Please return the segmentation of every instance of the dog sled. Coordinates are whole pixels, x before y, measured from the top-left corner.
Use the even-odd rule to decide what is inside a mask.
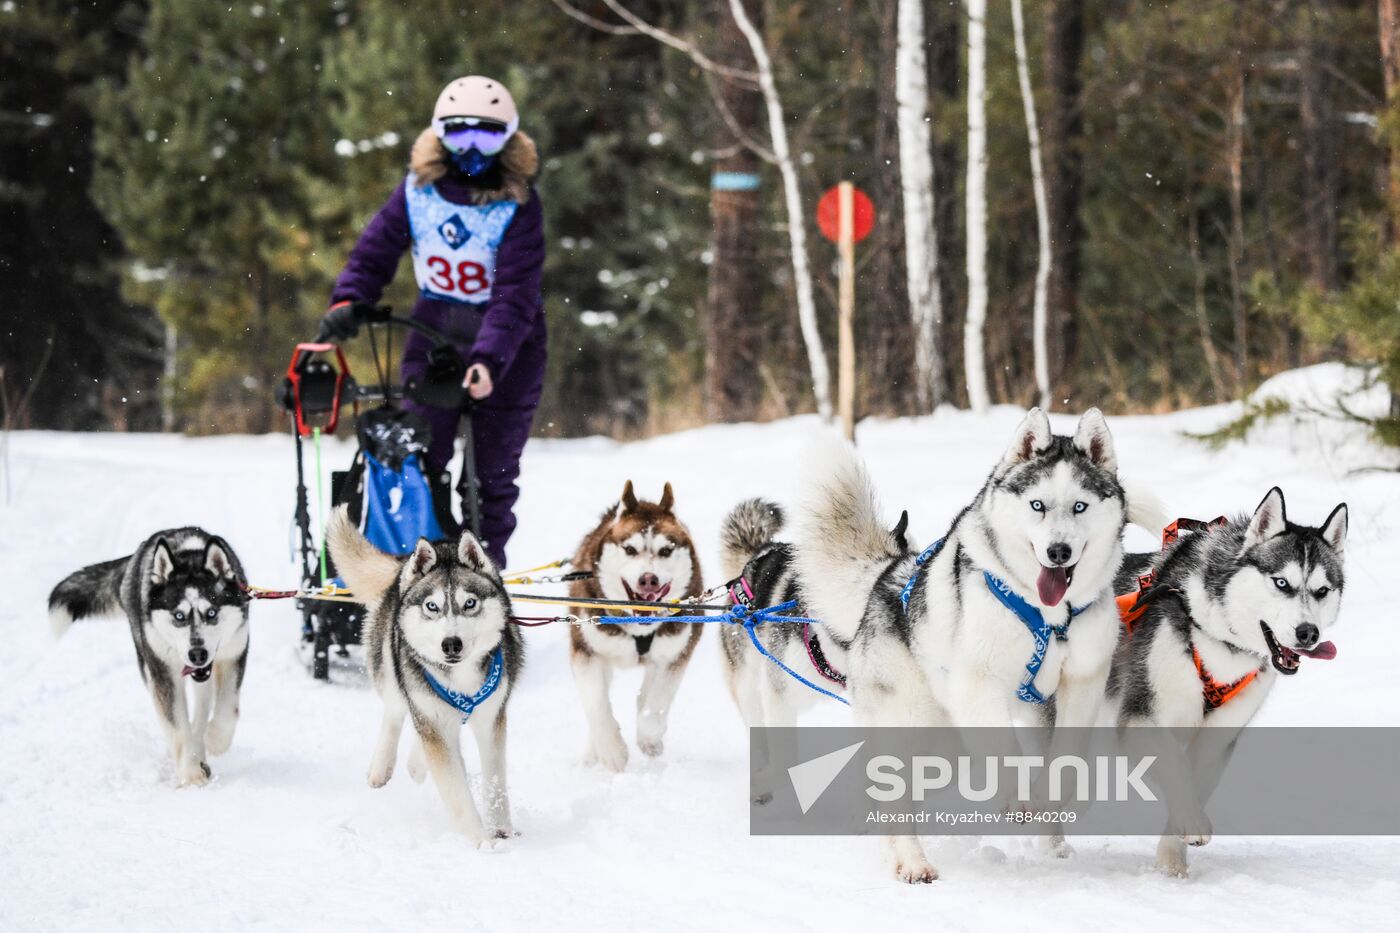
[[[406,398],[428,406],[462,410],[465,423],[465,449],[462,457],[463,523],[475,533],[479,532],[479,506],[471,425],[471,399],[462,387],[466,367],[446,336],[419,321],[393,314],[383,305],[358,315],[374,368],[374,379],[361,383],[352,374],[343,349],[320,333],[314,342],[297,344],[276,398],[289,416],[296,453],[296,492],[293,536],[301,580],[296,602],[303,619],[300,651],[314,678],[328,681],[332,666],[360,667],[349,650],[360,643],[364,609],[341,583],[324,544],[324,527],[334,509],[345,504],[358,529],[381,550],[393,554],[409,554],[420,537],[436,540],[456,534],[460,526],[452,510],[450,477],[430,476],[424,459],[432,438],[429,423],[402,405]],[[416,331],[434,344],[426,376],[403,383],[395,382],[394,333]],[[344,420],[352,421],[357,448],[348,466],[331,472],[328,499],[322,482],[321,438],[336,433]],[[315,503],[307,479],[308,445],[313,457]]]

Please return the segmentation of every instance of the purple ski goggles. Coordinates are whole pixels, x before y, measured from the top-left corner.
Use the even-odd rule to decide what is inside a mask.
[[[489,156],[498,154],[505,146],[513,132],[513,128],[497,121],[478,118],[449,117],[433,119],[433,129],[448,151],[459,154],[475,149],[483,155]]]

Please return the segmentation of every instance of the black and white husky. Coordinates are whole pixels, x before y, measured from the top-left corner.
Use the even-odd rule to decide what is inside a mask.
[[[181,785],[204,785],[211,776],[206,754],[220,755],[230,747],[239,715],[239,694],[245,671],[249,639],[246,582],[241,565],[227,542],[196,527],[167,530],[151,536],[130,556],[86,567],[59,582],[49,597],[50,622],[55,635],[60,637],[74,621],[125,612],[129,621],[140,673],[152,696]],[[189,712],[184,677],[190,677],[194,715]]]
[[[458,541],[433,544],[422,538],[406,558],[384,554],[362,536],[342,505],[334,514],[327,533],[331,556],[354,595],[366,604],[365,652],[371,677],[384,705],[381,727],[368,772],[369,785],[381,788],[393,775],[404,718],[410,716],[419,741],[410,757],[409,770],[421,782],[424,762],[459,829],[481,848],[512,834],[506,782],[506,706],[524,659],[520,634],[510,623],[512,608],[498,572],[475,537],[465,531]],[[468,723],[476,737],[483,776],[483,796],[488,820],[484,825],[472,795],[461,752],[461,723]]]
[[[1046,414],[1033,408],[1015,431],[1010,445],[971,504],[958,515],[940,543],[915,556],[882,522],[872,484],[849,447],[826,458],[830,467],[801,518],[796,556],[802,592],[811,610],[837,638],[851,641],[846,675],[857,722],[874,726],[933,725],[1004,727],[1029,718],[1065,726],[1090,726],[1099,714],[1119,627],[1112,585],[1123,556],[1121,533],[1129,519],[1152,528],[1156,516],[1133,515],[1119,480],[1113,442],[1105,420],[1096,408],[1083,414],[1074,437],[1053,436]],[[907,882],[930,882],[938,876],[915,836],[891,837],[896,877]],[[1016,753],[1009,747],[987,752]]]
[[[776,540],[785,523],[784,511],[775,503],[757,497],[737,504],[722,522],[720,531],[722,567],[734,601],[765,608],[796,601],[797,605],[788,615],[807,616],[798,579],[793,545]],[[755,650],[747,631],[738,626],[724,626],[720,633],[727,683],[747,726],[794,726],[798,714],[823,697],[791,678]],[[850,642],[819,625],[773,621],[756,629],[763,647],[789,667],[833,693],[844,696],[846,684],[844,672]],[[908,549],[905,534],[909,518],[906,511],[890,534],[897,547]]]
[[[792,602],[798,604],[786,615],[807,616],[797,576],[793,544],[777,541],[786,519],[778,504],[757,497],[737,504],[723,520],[720,531],[722,566],[734,602],[753,607],[767,608]],[[721,651],[727,685],[747,727],[790,727],[796,725],[798,714],[819,702],[834,702],[792,678],[754,647],[746,628],[729,624],[720,629]],[[833,695],[846,695],[845,661],[850,644],[819,624],[771,621],[754,629],[765,650],[791,669]],[[769,771],[769,763],[783,760],[778,751],[764,744],[755,763],[758,802],[771,800],[771,790],[762,786],[779,778]],[[908,519],[905,513],[891,535],[902,543]]]
[[[1159,842],[1157,864],[1164,873],[1186,875],[1186,845],[1205,845],[1211,838],[1204,806],[1226,766],[1234,735],[1252,720],[1278,678],[1298,673],[1302,656],[1329,659],[1336,651],[1321,635],[1337,620],[1344,583],[1343,562],[1348,516],[1346,504],[1337,505],[1320,528],[1297,525],[1287,520],[1283,492],[1272,488],[1250,517],[1242,516],[1186,534],[1158,554],[1131,554],[1119,575],[1118,590],[1127,595],[1139,590],[1139,577],[1146,576],[1150,584],[1140,591],[1142,613],[1125,612],[1130,627],[1115,656],[1108,692],[1122,726],[1168,726],[1190,732],[1179,758],[1163,763],[1173,780],[1167,784],[1168,829]],[[1226,732],[1201,732],[1205,726]]]
[[[792,545],[776,540],[784,524],[784,511],[775,503],[755,498],[739,503],[723,520],[720,531],[722,568],[736,602],[764,608],[796,601],[800,607],[789,614],[803,616]],[[797,714],[822,697],[794,680],[755,649],[746,630],[739,626],[723,626],[719,635],[727,683],[747,727],[784,727],[796,725]],[[774,621],[757,628],[758,639],[772,655],[832,693],[844,696],[846,651],[849,644],[805,623]]]

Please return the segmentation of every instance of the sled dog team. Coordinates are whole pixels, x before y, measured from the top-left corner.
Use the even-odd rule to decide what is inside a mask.
[[[785,515],[777,505],[756,498],[737,505],[721,524],[722,571],[736,599],[768,607],[792,600],[821,625],[769,621],[758,632],[768,652],[850,702],[860,725],[1010,726],[1030,711],[1054,727],[1090,726],[1106,720],[1128,725],[1240,729],[1252,719],[1277,679],[1298,672],[1302,656],[1329,659],[1336,651],[1322,636],[1338,617],[1348,510],[1339,504],[1318,528],[1290,522],[1281,490],[1272,488],[1251,514],[1219,520],[1167,541],[1160,552],[1124,555],[1121,538],[1128,522],[1156,531],[1167,522],[1151,495],[1125,491],[1108,425],[1096,409],[1083,414],[1073,437],[1053,435],[1046,414],[1033,408],[983,485],[939,541],[918,552],[906,537],[907,511],[892,527],[883,520],[872,483],[852,449],[833,445],[797,516],[791,540],[783,540]],[[507,705],[523,664],[523,645],[500,572],[470,532],[454,542],[421,542],[407,557],[383,554],[364,538],[341,508],[326,531],[330,551],[346,582],[367,607],[364,637],[369,674],[383,702],[383,717],[367,775],[376,788],[393,776],[405,717],[413,724],[407,770],[419,782],[430,773],[457,826],[478,846],[512,835],[506,776]],[[206,760],[231,744],[248,647],[248,598],[241,566],[226,541],[194,527],[154,534],[131,556],[78,570],[50,594],[50,618],[58,635],[75,619],[126,612],[142,677],[153,699],[181,784],[204,784],[211,774]],[[635,745],[649,757],[662,754],[669,709],[704,626],[640,622],[633,624],[580,624],[570,628],[570,660],[588,728],[585,762],[621,772],[630,755],[607,692],[615,668],[641,666]],[[592,575],[572,584],[571,595],[648,604],[701,595],[700,561],[668,484],[657,502],[640,500],[630,482],[577,549],[573,566]],[[728,686],[747,726],[789,726],[818,696],[757,653],[738,626],[721,626],[720,642]],[[1172,827],[1205,825],[1204,800],[1188,793],[1169,796],[1168,828],[1158,846],[1158,867],[1171,874],[1186,874],[1186,846],[1208,843],[1209,834],[1173,832]],[[888,837],[893,872],[904,882],[930,882],[938,876],[915,835]],[[471,791],[460,747],[463,722],[471,728],[479,750],[484,820]],[[1197,742],[1188,739],[1175,766],[1198,769],[1225,766],[1196,760]],[[1050,837],[1052,849],[1067,855],[1063,837]]]

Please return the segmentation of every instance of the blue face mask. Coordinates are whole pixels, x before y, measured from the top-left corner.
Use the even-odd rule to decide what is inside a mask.
[[[457,153],[451,153],[452,162],[456,167],[468,176],[476,176],[490,169],[496,162],[497,156],[483,154],[474,147],[463,152]]]

